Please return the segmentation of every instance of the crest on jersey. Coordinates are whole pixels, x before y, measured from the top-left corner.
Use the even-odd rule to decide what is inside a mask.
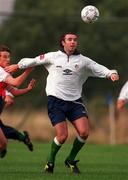
[[[75,69],[79,69],[79,65],[77,63],[75,66]]]
[[[40,56],[40,60],[43,60],[44,58],[44,54],[41,54]]]

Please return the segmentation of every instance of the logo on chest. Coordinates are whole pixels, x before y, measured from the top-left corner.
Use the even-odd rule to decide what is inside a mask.
[[[63,75],[72,75],[72,70],[68,69],[64,69],[66,70],[63,70]]]

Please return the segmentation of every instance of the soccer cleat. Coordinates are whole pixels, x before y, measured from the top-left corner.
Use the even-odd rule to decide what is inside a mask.
[[[67,160],[65,160],[65,166],[69,168],[70,168],[71,172],[75,174],[80,174],[80,171],[76,164],[78,164],[76,163],[80,161],[79,160],[75,160],[71,162]]]
[[[29,135],[27,131],[23,131],[23,132],[25,136],[25,137],[24,141],[23,141],[26,146],[27,146],[30,151],[33,151],[33,145],[30,139]]]
[[[3,158],[6,156],[7,150],[5,148],[4,150],[0,152],[0,157]]]
[[[54,169],[54,164],[51,162],[47,162],[47,164],[45,166],[44,171],[47,173],[52,174]]]

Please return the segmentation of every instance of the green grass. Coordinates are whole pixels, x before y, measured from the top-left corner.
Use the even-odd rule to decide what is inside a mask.
[[[79,166],[82,173],[79,175],[75,175],[71,174],[69,170],[64,166],[64,161],[71,147],[71,144],[65,144],[62,148],[58,154],[56,161],[55,171],[53,175],[42,173],[46,160],[50,146],[50,144],[38,143],[34,143],[34,152],[29,152],[25,146],[21,143],[17,142],[9,142],[8,149],[8,154],[4,159],[0,159],[0,180],[51,180],[49,179],[56,180],[77,180],[75,179],[82,180],[123,180],[128,179],[128,145],[118,145],[114,146],[104,145],[86,145],[81,151],[78,155],[78,159],[80,159]]]

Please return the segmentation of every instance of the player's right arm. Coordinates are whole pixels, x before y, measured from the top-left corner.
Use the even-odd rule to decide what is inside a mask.
[[[24,58],[19,61],[18,64],[14,64],[9,66],[5,68],[6,71],[10,73],[13,72],[17,71],[19,69],[25,69],[29,67],[41,66],[39,65],[41,65],[50,63],[49,56],[50,53],[46,53],[48,54],[43,54],[38,56],[34,58]]]
[[[29,67],[34,67],[36,64],[36,58],[24,58],[20,60],[18,64],[14,64],[10,65],[5,68],[6,72],[11,73],[15,72],[19,69],[25,69]]]

